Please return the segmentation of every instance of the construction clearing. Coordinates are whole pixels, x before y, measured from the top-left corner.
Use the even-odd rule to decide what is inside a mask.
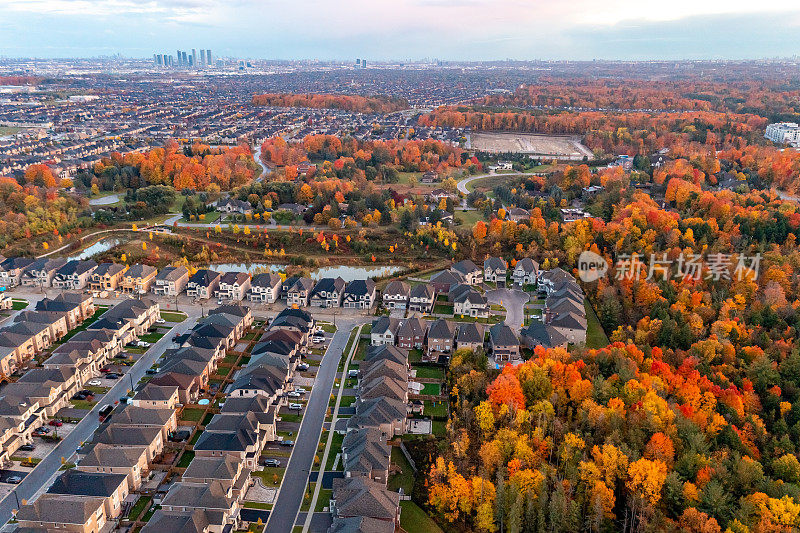
[[[593,153],[585,146],[580,143],[580,138],[573,136],[563,136],[519,133],[499,133],[482,132],[470,134],[467,147],[478,151],[493,153],[519,153],[546,158],[553,158],[563,160],[573,160],[593,159]]]

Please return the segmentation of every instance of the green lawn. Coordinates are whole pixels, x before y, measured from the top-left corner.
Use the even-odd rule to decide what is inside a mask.
[[[344,435],[338,433],[334,433],[332,439],[328,457],[327,462],[325,466],[325,470],[332,470],[334,464],[335,458],[337,454],[341,453],[342,444]],[[339,469],[341,469],[341,460],[339,464]]]
[[[366,354],[367,349],[369,342],[364,339],[360,340],[354,356],[353,355],[353,360],[360,361],[364,359]],[[346,357],[347,352],[345,352]]]
[[[441,392],[441,385],[434,383],[424,383],[421,392],[422,395],[439,395]]]
[[[78,409],[82,409],[89,410],[93,408],[97,403],[97,401],[77,400],[70,400],[71,405]]]
[[[268,503],[260,502],[248,501],[243,502],[243,507],[247,508],[258,509],[268,510],[272,509],[273,505]]]
[[[12,309],[15,310],[20,310],[24,309],[28,307],[29,303],[27,300],[19,299],[12,299]]]
[[[141,496],[135,503],[131,508],[128,516],[132,519],[137,518],[144,510],[148,508],[152,499],[150,496]]]
[[[446,422],[442,421],[434,420],[432,422],[432,431],[434,436],[440,437],[444,437],[446,434]]]
[[[179,312],[161,311],[160,314],[161,318],[168,322],[175,322],[175,323],[184,321],[187,317],[186,313]]]
[[[325,508],[329,506],[332,493],[332,489],[326,489],[322,488],[319,492],[317,502],[315,508],[315,512],[323,512]]]
[[[281,467],[264,467],[263,471],[254,471],[251,475],[262,479],[263,485],[267,487],[278,487],[284,475],[285,468]],[[278,475],[278,483],[275,485],[275,475]]]
[[[239,357],[238,355],[227,355],[223,358],[223,362],[227,363],[231,365],[235,364],[238,361]]]
[[[453,315],[454,310],[453,305],[443,304],[438,304],[434,306],[433,313],[436,314]]]
[[[281,421],[288,422],[300,422],[302,419],[302,414],[297,414],[291,413],[293,414],[282,414],[280,415]]]
[[[416,371],[416,378],[444,379],[444,373],[442,369],[438,367],[424,366],[417,366],[413,367]]]
[[[447,417],[447,402],[439,401],[433,402],[435,401],[425,400],[424,403],[424,415],[434,417]]]
[[[151,343],[155,343],[156,342],[164,336],[164,334],[162,333],[148,333],[142,336],[141,335],[140,340]]]
[[[586,346],[589,348],[599,348],[607,346],[609,344],[609,340],[603,329],[593,308],[586,300],[584,304],[587,315],[587,327]]]
[[[319,324],[326,333],[335,333],[336,329],[337,329],[333,324],[329,323],[321,323]]]
[[[346,396],[346,395],[341,397],[340,407],[348,407],[355,403],[356,397],[354,396]]]
[[[422,361],[422,358],[423,354],[422,350],[417,348],[414,348],[409,351],[409,363],[418,363]]]
[[[185,451],[178,462],[176,467],[183,468],[187,468],[193,459],[196,454],[192,451]]]
[[[401,511],[400,519],[402,528],[410,533],[443,533],[442,529],[412,500],[400,501]]]
[[[484,219],[482,211],[476,210],[467,210],[469,211],[456,210],[454,218],[457,220],[461,220],[462,224],[466,226],[472,226],[479,221]]]
[[[181,220],[184,222],[187,222],[191,224],[201,224],[212,223],[218,220],[221,213],[217,211],[212,211],[205,214],[204,220],[199,220],[196,218],[190,221],[183,216]]]
[[[185,408],[182,413],[180,419],[190,421],[199,422],[203,416],[205,411],[204,409],[194,408]]]
[[[397,492],[401,487],[405,494],[411,494],[414,484],[414,473],[410,464],[402,452],[399,446],[393,446],[391,449],[391,462],[398,466],[401,471],[391,476],[388,481],[388,489]]]

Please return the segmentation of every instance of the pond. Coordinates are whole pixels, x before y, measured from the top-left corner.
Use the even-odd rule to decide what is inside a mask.
[[[369,266],[358,266],[335,265],[317,268],[309,273],[313,279],[319,279],[329,277],[341,277],[344,281],[349,282],[354,280],[386,276],[403,270],[402,266],[383,265]],[[210,265],[211,269],[221,272],[239,271],[252,273],[257,270],[263,272],[265,268],[270,272],[279,272],[284,270],[288,266],[283,264],[268,264],[254,263],[250,264],[240,263],[223,263]]]
[[[120,238],[105,238],[87,247],[75,255],[69,256],[67,260],[87,260],[120,244],[123,242]]]
[[[198,405],[202,405],[204,406],[209,404],[211,400],[207,399],[201,399],[198,401]]]

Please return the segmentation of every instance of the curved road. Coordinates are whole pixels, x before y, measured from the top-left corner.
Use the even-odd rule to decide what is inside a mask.
[[[472,182],[478,180],[491,177],[504,178],[511,177],[528,176],[532,174],[516,173],[504,173],[503,174],[491,173],[470,176],[459,181],[457,184],[458,191],[467,196],[471,191],[468,189],[467,185]]]
[[[487,301],[491,304],[502,305],[506,310],[506,315],[505,324],[507,325],[518,333],[524,324],[524,306],[529,300],[529,294],[519,289],[495,289],[486,292]]]

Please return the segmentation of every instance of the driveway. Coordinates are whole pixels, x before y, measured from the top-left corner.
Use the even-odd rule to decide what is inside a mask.
[[[491,304],[502,305],[506,310],[506,315],[505,324],[512,328],[518,333],[524,323],[524,306],[529,300],[529,296],[526,292],[516,289],[495,289],[486,292],[487,301]]]
[[[350,331],[355,324],[355,320],[339,320],[337,331],[334,335],[327,350],[317,373],[317,380],[305,409],[302,424],[295,440],[295,445],[287,466],[278,496],[266,525],[265,533],[291,533],[302,502],[321,432],[339,362],[350,335]],[[278,518],[272,520],[273,516]]]

